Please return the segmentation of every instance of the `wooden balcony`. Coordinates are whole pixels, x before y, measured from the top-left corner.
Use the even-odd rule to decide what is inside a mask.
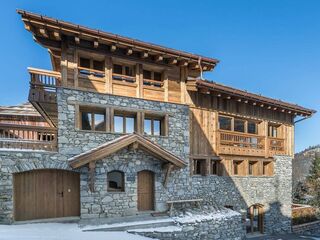
[[[48,127],[34,126],[26,125],[4,124],[0,123],[0,152],[2,148],[3,149],[20,149],[53,151],[57,151],[57,133],[56,129]]]
[[[285,152],[284,143],[284,139],[272,138],[268,138],[264,136],[260,136],[255,134],[250,134],[220,130],[218,133],[218,150],[219,154],[234,155],[256,156],[259,157],[271,157],[277,154],[284,154]]]
[[[31,78],[30,81],[29,100],[33,105],[39,112],[48,122],[52,127],[56,127],[58,119],[57,118],[57,111],[56,88],[61,86],[61,74],[58,72],[51,71],[38,69],[34,68],[28,68],[29,73]]]

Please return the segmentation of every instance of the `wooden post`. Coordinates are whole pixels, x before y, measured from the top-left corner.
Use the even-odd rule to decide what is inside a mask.
[[[105,58],[105,92],[108,93],[112,94],[112,72],[113,70],[112,61],[111,57],[107,56]]]
[[[90,162],[89,165],[89,174],[88,179],[89,189],[91,192],[95,192],[95,171],[96,163],[94,162]]]
[[[79,83],[77,82],[79,82],[78,79],[78,51],[76,48],[74,51],[74,64],[73,62],[74,70],[74,87],[77,88],[78,88]]]
[[[165,70],[162,75],[164,86],[163,84],[164,90],[164,101],[167,102],[168,102],[169,97],[168,88],[168,74],[167,70]]]
[[[60,66],[61,64],[61,78],[62,82],[61,80],[63,86],[67,86],[67,73],[68,69],[67,52],[67,48],[66,43],[62,42],[61,59]]]
[[[163,185],[166,189],[168,181],[168,180],[171,172],[173,168],[173,164],[166,164],[165,168],[166,170],[165,176],[164,180]]]

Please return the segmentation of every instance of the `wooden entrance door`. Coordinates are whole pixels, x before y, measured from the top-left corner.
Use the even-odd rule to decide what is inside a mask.
[[[138,172],[138,209],[139,211],[143,211],[154,210],[154,174],[153,172],[144,170],[145,171],[142,171]]]
[[[35,170],[26,172],[14,174],[14,218],[16,221],[37,219],[54,218],[72,216],[80,216],[80,178],[78,173],[61,170]]]
[[[264,224],[263,225],[264,218],[263,220],[264,215],[263,206],[258,204],[254,205],[252,205],[252,206],[248,208],[247,221],[247,233],[253,233],[258,232],[263,233],[264,228],[263,230]]]

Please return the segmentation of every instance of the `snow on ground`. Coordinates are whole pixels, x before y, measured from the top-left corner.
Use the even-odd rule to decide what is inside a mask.
[[[104,229],[118,227],[123,227],[139,225],[163,223],[173,222],[173,220],[169,218],[164,218],[166,219],[149,220],[145,221],[139,221],[125,222],[109,224],[93,225],[87,226],[82,228],[82,230],[86,231],[91,230]]]
[[[175,217],[172,219],[176,220],[174,221],[182,224],[185,223],[194,223],[203,221],[207,221],[217,219],[223,219],[228,218],[239,215],[241,214],[237,212],[232,210],[223,210],[225,211],[214,212],[203,214],[195,214],[190,212],[186,212],[184,215]]]
[[[123,232],[84,232],[79,228],[77,224],[48,223],[43,223],[39,224],[34,224],[12,225],[0,225],[0,240],[89,240],[87,239],[96,240],[148,240],[151,238],[148,238]]]
[[[176,226],[168,226],[166,227],[150,228],[138,229],[130,230],[133,232],[177,232],[182,231],[182,227]]]

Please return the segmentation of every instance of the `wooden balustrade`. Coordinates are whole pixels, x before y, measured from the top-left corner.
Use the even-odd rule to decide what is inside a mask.
[[[36,126],[24,125],[4,124],[0,123],[0,148],[27,149],[37,150],[56,151],[57,149],[57,133],[56,129],[47,127]]]
[[[29,66],[28,70],[31,76],[31,82],[30,80],[31,85],[35,86],[36,87],[50,88],[54,88],[58,86],[61,86],[61,74],[58,72],[45,70],[33,68],[31,68]]]
[[[269,156],[271,157],[276,154],[284,154],[285,150],[284,143],[284,139],[274,138],[268,138],[264,136],[259,136],[259,135],[228,131],[220,130],[218,135],[219,153],[224,154],[236,155],[263,156]]]
[[[136,78],[131,76],[119,74],[113,73],[112,76],[113,80],[119,81],[123,81],[131,83],[134,83],[136,80]]]

